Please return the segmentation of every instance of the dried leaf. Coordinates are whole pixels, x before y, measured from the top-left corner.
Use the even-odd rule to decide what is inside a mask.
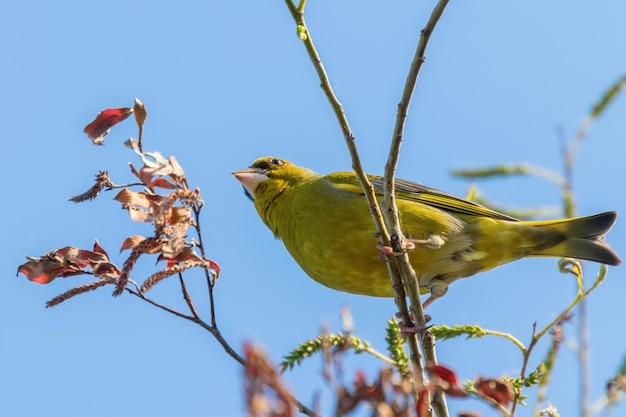
[[[469,394],[458,384],[458,379],[454,371],[442,365],[435,364],[427,366],[426,369],[430,376],[436,379],[437,385],[448,395],[452,397],[465,397]]]
[[[136,247],[142,242],[146,239],[144,237],[140,235],[135,235],[129,237],[125,239],[120,250],[120,252],[121,252],[127,249],[132,249]]]
[[[156,203],[160,203],[163,199],[163,197],[158,195],[145,193],[146,192],[136,192],[125,188],[116,195],[114,199],[122,203],[122,204],[136,206],[144,208],[148,208]]]
[[[48,284],[58,277],[65,277],[82,274],[86,273],[82,269],[75,265],[63,265],[63,263],[52,260],[40,259],[36,260],[31,260],[26,263],[19,266],[17,272],[25,275],[30,281],[42,284]]]
[[[178,188],[176,185],[170,182],[163,178],[157,178],[153,180],[152,180],[150,184],[151,187],[158,187],[166,189],[174,189]]]
[[[84,128],[84,131],[91,140],[94,145],[104,145],[104,138],[108,133],[111,127],[126,119],[133,111],[131,108],[109,108],[100,112],[93,121]]]
[[[427,388],[423,388],[419,393],[419,397],[418,401],[416,405],[416,412],[418,417],[430,417],[430,393]]]
[[[106,261],[109,261],[109,257],[107,252],[104,249],[99,243],[98,240],[95,240],[93,250],[94,253],[102,254],[105,257]]]
[[[474,386],[477,392],[482,396],[488,398],[505,407],[506,407],[511,403],[513,396],[513,387],[509,382],[502,379],[483,378],[481,377],[475,381]]]
[[[143,222],[152,222],[154,219],[152,214],[145,210],[139,209],[141,208],[134,207],[130,206],[132,207],[124,207],[128,210],[129,214],[129,218],[130,217],[132,221]]]
[[[103,278],[114,278],[118,277],[121,273],[117,266],[109,262],[102,262],[92,266],[92,271],[94,275]]]

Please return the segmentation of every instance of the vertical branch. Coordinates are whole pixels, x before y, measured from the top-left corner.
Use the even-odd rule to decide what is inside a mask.
[[[434,8],[428,21],[421,34],[398,107],[396,119],[383,181],[384,197],[382,204],[386,224],[390,231],[392,248],[396,251],[403,254],[396,258],[402,281],[408,292],[411,303],[411,309],[418,329],[426,329],[426,321],[419,294],[419,283],[405,250],[406,241],[401,231],[395,196],[395,188],[394,179],[404,132],[404,128],[410,104],[422,64],[425,60],[425,54],[426,48],[435,27],[446,7],[448,0],[440,0]],[[434,339],[431,333],[419,331],[420,340],[427,363],[437,363]],[[445,396],[441,394],[433,398],[433,405],[438,416],[448,416],[448,411]],[[418,381],[425,378],[422,358],[418,351],[415,355],[420,355],[418,363]],[[401,310],[404,322],[409,323],[408,312]]]
[[[365,195],[376,229],[381,244],[389,246],[391,241],[377,201],[374,188],[364,170],[356,147],[354,135],[351,129],[342,105],[335,94],[321,59],[316,49],[304,18],[304,6],[306,2],[302,1],[297,8],[292,0],[285,0],[288,8],[297,26],[298,35],[304,44],[310,59],[317,73],[321,83],[321,87],[330,103],[341,129],[352,160],[352,167],[358,178]],[[387,266],[394,292],[394,301],[399,312],[403,312],[403,322],[410,323],[404,290],[397,265],[388,261]],[[421,355],[419,351],[416,336],[407,338],[411,354],[411,360],[414,366],[421,366]],[[416,382],[419,387],[423,386],[423,372],[416,372],[414,376],[418,378]]]

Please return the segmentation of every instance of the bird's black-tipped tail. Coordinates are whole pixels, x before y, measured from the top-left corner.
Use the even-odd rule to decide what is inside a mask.
[[[567,257],[598,262],[609,265],[616,266],[621,264],[621,260],[617,254],[604,239],[604,235],[609,231],[615,222],[617,217],[617,212],[605,212],[599,214],[583,217],[551,221],[530,222],[527,224],[539,227],[544,227],[561,233],[565,235],[566,239],[560,243],[552,247],[535,254],[537,256]]]

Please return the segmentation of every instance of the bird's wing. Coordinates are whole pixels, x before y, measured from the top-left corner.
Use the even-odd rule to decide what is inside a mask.
[[[516,219],[480,205],[423,185],[409,181],[396,178],[395,183],[397,198],[408,201],[414,201],[447,211],[466,215],[487,217],[500,220],[515,221],[519,221]],[[356,177],[353,173],[341,173],[342,175],[332,178],[331,182],[338,188],[353,193],[363,194],[361,187]],[[370,176],[370,180],[377,194],[382,196],[383,188],[383,181],[382,177]]]

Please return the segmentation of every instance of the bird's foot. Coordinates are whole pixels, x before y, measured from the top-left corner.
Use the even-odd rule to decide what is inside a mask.
[[[403,336],[408,336],[413,334],[417,334],[427,330],[429,326],[423,327],[419,327],[414,324],[412,314],[408,314],[411,320],[407,325],[402,321],[398,321],[398,325]],[[431,322],[431,317],[426,314],[425,319],[426,323]],[[396,313],[397,319],[402,317],[401,313]]]
[[[394,251],[392,247],[379,243],[375,246],[380,250],[379,258],[387,263],[388,259],[387,256],[401,256],[404,252],[414,250],[418,245],[430,249],[439,249],[445,244],[445,240],[440,235],[431,235],[426,239],[419,239],[405,238],[405,243],[402,251]],[[375,233],[373,237],[379,237],[379,233]]]
[[[426,239],[417,239],[407,238],[407,243],[413,243],[413,249],[417,245],[423,246],[429,249],[439,249],[445,244],[445,240],[441,236],[437,235],[431,235]]]

